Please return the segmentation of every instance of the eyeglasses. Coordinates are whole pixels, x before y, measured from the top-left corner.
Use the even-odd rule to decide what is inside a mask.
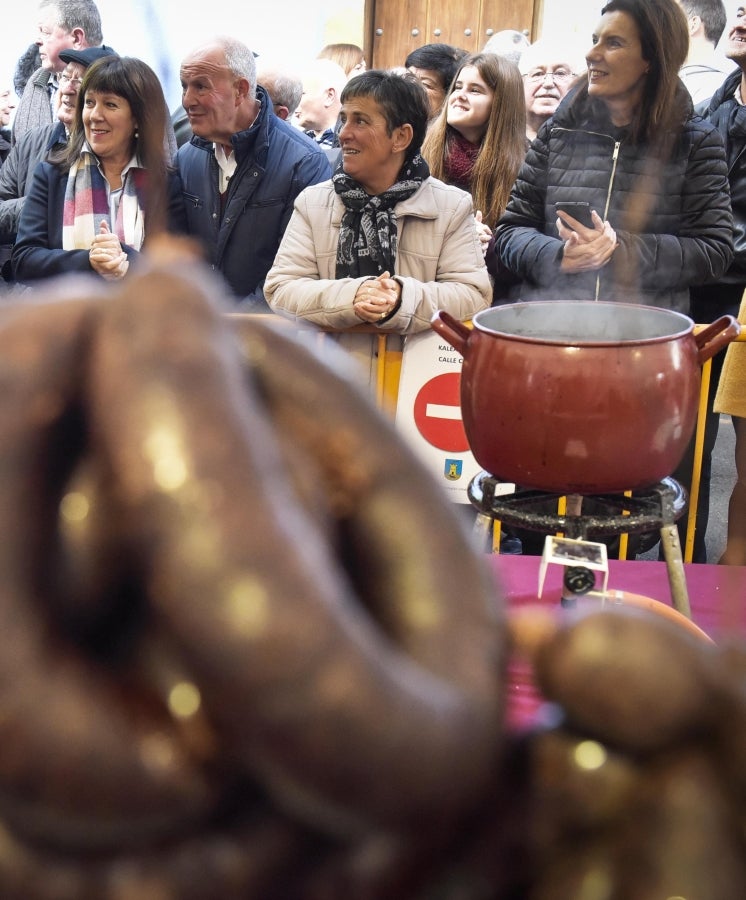
[[[82,78],[78,77],[71,77],[68,73],[63,72],[59,77],[59,84],[66,83],[79,88],[82,83]]]
[[[574,77],[576,74],[565,68],[559,68],[551,71],[540,69],[536,69],[524,74],[524,78],[533,83],[538,83],[542,82],[548,77],[552,79],[555,83],[562,83]]]

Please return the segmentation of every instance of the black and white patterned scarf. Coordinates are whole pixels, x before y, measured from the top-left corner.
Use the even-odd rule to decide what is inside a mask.
[[[387,270],[394,275],[397,250],[397,227],[394,207],[400,202],[412,196],[430,174],[428,165],[419,154],[402,167],[396,183],[380,195],[369,196],[360,184],[343,171],[341,159],[333,177],[334,188],[344,204],[345,210],[341,223],[336,262],[336,278],[369,276],[376,276]]]

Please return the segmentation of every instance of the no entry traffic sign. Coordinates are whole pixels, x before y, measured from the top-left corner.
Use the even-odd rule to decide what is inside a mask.
[[[419,432],[426,441],[438,449],[453,452],[465,452],[469,450],[469,446],[462,420],[460,402],[460,371],[442,373],[427,381],[418,391],[414,402],[413,413],[415,424]]]

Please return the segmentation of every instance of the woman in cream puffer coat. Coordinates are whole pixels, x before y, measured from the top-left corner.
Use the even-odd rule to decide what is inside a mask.
[[[401,285],[401,304],[393,316],[374,328],[403,335],[428,329],[433,313],[443,308],[459,319],[466,319],[491,303],[491,286],[475,229],[471,197],[465,192],[431,177],[426,179],[415,194],[395,207],[398,230],[398,252],[394,277]],[[296,200],[294,211],[264,286],[265,297],[274,311],[325,329],[351,329],[362,325],[353,308],[353,301],[365,277],[336,279],[335,272],[338,241],[344,207],[331,181],[307,187]],[[340,343],[374,372],[377,349],[376,334],[348,333],[336,336]]]
[[[476,230],[471,195],[432,177],[419,152],[427,129],[428,107],[424,90],[416,79],[383,70],[371,70],[349,80],[342,92],[340,141],[341,159],[331,180],[307,188],[295,199],[294,210],[264,287],[265,298],[274,311],[328,330],[345,330],[337,339],[367,367],[368,382],[374,382],[380,331],[402,336],[387,342],[387,352],[402,344],[404,335],[428,330],[435,311],[445,310],[462,321],[491,303],[492,287]]]

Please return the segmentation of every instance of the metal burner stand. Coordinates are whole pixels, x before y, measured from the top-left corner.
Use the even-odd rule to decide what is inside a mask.
[[[481,472],[472,479],[467,490],[470,501],[479,513],[511,526],[551,534],[561,532],[569,539],[588,540],[598,536],[648,532],[658,528],[666,562],[673,606],[676,610],[690,618],[691,614],[679,536],[674,522],[682,515],[686,502],[686,491],[675,479],[668,477],[643,492],[636,492],[630,496],[615,493],[586,495],[568,494],[565,514],[557,512],[559,495],[548,492],[518,488],[511,494],[500,493],[501,482],[487,472]]]

